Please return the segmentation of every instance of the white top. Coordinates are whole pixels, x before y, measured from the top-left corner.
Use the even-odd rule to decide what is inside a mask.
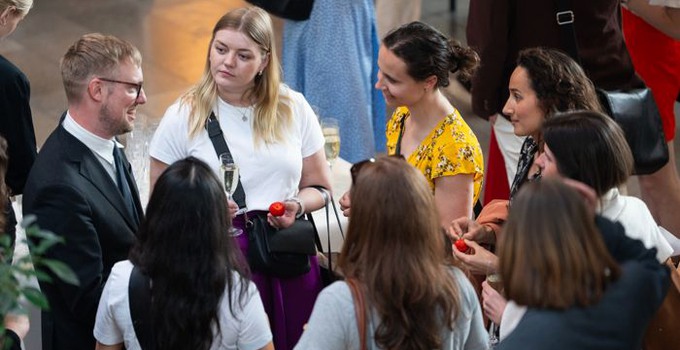
[[[324,139],[321,128],[314,112],[301,94],[282,84],[281,93],[291,96],[293,117],[292,129],[286,133],[287,137],[284,143],[255,146],[252,127],[253,112],[250,108],[245,113],[247,121],[242,120],[242,109],[238,109],[219,99],[215,107],[215,112],[231,153],[239,168],[241,180],[246,196],[246,203],[248,210],[266,210],[272,202],[285,200],[297,194],[302,172],[302,160],[322,149],[324,145]],[[151,157],[167,164],[191,156],[201,159],[211,166],[219,177],[219,159],[205,128],[195,138],[190,138],[188,124],[190,108],[176,100],[167,110],[157,129],[151,142],[149,152]]]
[[[305,331],[295,348],[296,350],[315,349],[334,350],[359,349],[359,337],[352,294],[347,284],[343,281],[333,283],[319,294]],[[459,269],[453,267],[452,274],[458,284],[461,298],[460,308],[452,330],[445,328],[441,330],[443,342],[442,349],[450,350],[457,349],[487,349],[488,335],[483,325],[481,310],[475,291],[469,281]],[[367,319],[368,328],[366,334],[368,349],[375,349],[376,345],[373,341],[373,335],[378,322],[372,320],[378,316],[372,312],[372,316]]]
[[[680,0],[649,0],[650,5],[665,6],[677,8],[680,8]]]
[[[116,263],[113,267],[102,294],[99,304],[93,333],[96,340],[105,345],[112,345],[124,342],[126,350],[142,350],[136,337],[130,314],[128,292],[129,280],[133,266],[130,261],[126,260]],[[270,342],[272,338],[267,316],[265,312],[258,292],[254,284],[250,281],[243,307],[239,306],[237,298],[233,298],[232,305],[236,318],[233,317],[229,309],[228,298],[223,296],[220,306],[219,319],[221,332],[221,339],[217,336],[211,347],[212,350],[221,349],[240,349],[245,350],[260,349]],[[238,290],[240,285],[236,276],[233,290]]]
[[[652,248],[653,247],[657,249],[657,258],[661,263],[671,256],[673,249],[665,238],[644,202],[635,197],[621,195],[615,187],[602,196],[600,214],[606,218],[611,220],[620,222],[624,228],[627,236],[642,241],[646,248]]]
[[[506,304],[505,309],[503,310],[499,331],[499,339],[502,340],[515,329],[523,317],[527,310],[527,307],[519,305],[510,299]]]

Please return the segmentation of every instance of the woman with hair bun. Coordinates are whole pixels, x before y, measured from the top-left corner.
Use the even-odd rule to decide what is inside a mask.
[[[397,108],[386,125],[387,152],[392,155],[403,155],[408,162],[424,174],[434,195],[441,224],[446,227],[454,218],[472,215],[473,205],[479,196],[483,178],[483,157],[481,148],[475,135],[457,110],[444,95],[441,90],[449,85],[450,74],[457,73],[464,78],[469,77],[478,64],[478,56],[473,50],[449,39],[434,28],[417,20],[390,31],[383,39],[378,58],[378,81],[374,87],[382,91],[388,106]],[[341,201],[345,214],[349,215],[349,198],[346,194]]]

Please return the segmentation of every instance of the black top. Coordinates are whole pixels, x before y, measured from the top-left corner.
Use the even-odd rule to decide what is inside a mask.
[[[30,94],[30,85],[25,75],[12,63],[0,55],[0,134],[7,140],[8,146],[9,164],[5,182],[14,195],[23,193],[23,189],[31,167],[35,160],[37,153],[36,142],[31,112],[29,104]]]

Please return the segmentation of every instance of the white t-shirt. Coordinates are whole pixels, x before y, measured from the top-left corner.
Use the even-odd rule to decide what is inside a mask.
[[[673,249],[662,233],[647,207],[645,203],[635,197],[621,195],[617,189],[613,188],[602,196],[601,200],[602,206],[600,214],[606,218],[611,220],[620,222],[624,228],[626,236],[642,241],[645,247],[649,249],[653,247],[657,249],[657,258],[661,263],[671,256]]]
[[[126,350],[142,350],[136,337],[130,314],[128,292],[129,280],[133,266],[130,261],[126,260],[116,263],[113,267],[102,294],[99,304],[93,333],[95,338],[101,343],[107,345],[112,345],[124,342]],[[247,350],[260,349],[273,340],[268,320],[257,289],[254,283],[250,282],[244,300],[243,307],[239,306],[237,298],[233,298],[232,305],[236,318],[233,317],[229,309],[228,298],[223,296],[220,305],[219,319],[221,332],[221,337],[216,337],[211,347],[212,350],[223,349],[236,349]],[[235,282],[233,289],[237,291],[240,287],[239,279],[234,276]]]
[[[242,109],[238,109],[219,99],[214,109],[230,151],[239,168],[241,181],[246,195],[246,203],[248,210],[267,210],[272,202],[285,200],[296,195],[301,177],[303,159],[321,150],[324,145],[324,138],[317,117],[302,95],[283,85],[280,94],[290,96],[293,116],[292,129],[287,131],[285,143],[255,146],[252,127],[253,109],[249,108],[243,115]],[[205,128],[195,138],[190,138],[188,124],[190,107],[177,101],[168,108],[155,133],[149,148],[150,156],[164,163],[169,164],[189,156],[193,156],[209,164],[219,177],[219,159]],[[241,120],[245,114],[247,121]]]

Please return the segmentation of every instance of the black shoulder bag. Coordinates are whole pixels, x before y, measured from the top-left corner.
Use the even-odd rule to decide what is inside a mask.
[[[311,214],[307,214],[308,220],[298,218],[291,227],[283,229],[277,229],[268,224],[266,214],[248,216],[246,213],[246,229],[249,241],[249,246],[247,254],[249,265],[252,270],[276,277],[287,278],[299,276],[309,272],[311,268],[309,257],[316,254],[315,239],[317,232],[311,218]],[[231,154],[215,115],[211,113],[206,123],[206,127],[213,145],[218,155],[225,153]],[[240,179],[233,198],[240,208],[244,208],[246,203],[244,191]]]
[[[639,175],[652,174],[668,163],[669,158],[668,147],[666,143],[659,111],[649,88],[645,87],[626,91],[608,91],[598,88],[597,92],[600,102],[608,115],[614,119],[624,131],[626,139],[631,149],[635,163],[634,174]],[[561,30],[563,44],[572,58],[580,63],[580,59],[574,25],[574,14],[571,8],[571,0],[557,0],[557,8],[556,19]]]

